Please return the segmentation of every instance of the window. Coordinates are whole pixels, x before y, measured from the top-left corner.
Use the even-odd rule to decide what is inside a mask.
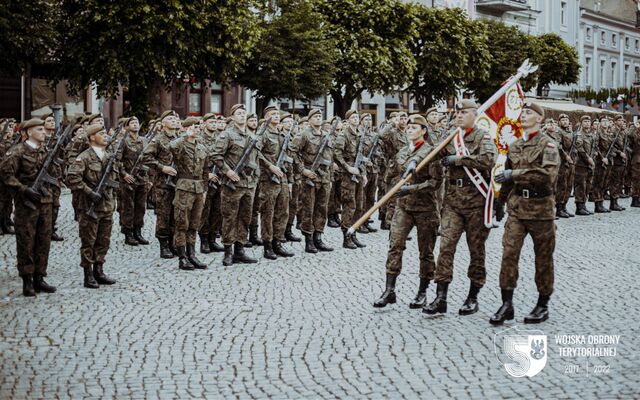
[[[634,81],[636,82],[640,81],[640,66],[636,66],[635,68],[635,72]]]
[[[613,33],[612,33],[611,37],[612,47],[617,47],[617,34]]]
[[[640,40],[636,39],[635,42],[635,50],[636,52],[640,52]]]
[[[566,1],[562,1],[561,4],[561,12],[560,16],[561,20],[561,24],[562,26],[566,26],[567,24],[567,3]]]
[[[601,39],[600,41],[602,45],[605,45],[606,43],[606,38],[604,30],[602,33],[601,31]]]
[[[628,81],[629,75],[629,71],[630,67],[629,64],[625,64],[624,69],[624,80],[622,83],[623,86],[627,86],[629,84]]]
[[[625,49],[628,50],[629,50],[630,46],[630,39],[627,37],[625,37]]]
[[[211,95],[210,108],[210,112],[220,114],[222,114],[222,103],[223,93],[222,86],[215,82],[211,82]]]
[[[601,60],[600,65],[600,86],[602,87],[606,86],[606,82],[605,67],[606,62],[605,60]]]
[[[585,61],[585,77],[586,85],[589,86],[591,85],[591,72],[591,58],[587,57]]]
[[[188,105],[188,114],[192,116],[197,116],[201,115],[202,93],[201,83],[195,83],[191,85],[190,89]]]
[[[592,31],[590,27],[587,27],[586,30],[586,39],[587,41],[591,41],[592,37]]]
[[[616,85],[616,71],[617,63],[613,61],[611,63],[611,87],[615,87]]]

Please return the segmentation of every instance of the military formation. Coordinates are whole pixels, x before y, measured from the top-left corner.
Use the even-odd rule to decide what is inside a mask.
[[[485,243],[492,230],[485,224],[487,213],[501,221],[507,212],[500,280],[503,303],[489,321],[495,325],[514,318],[513,294],[517,285],[519,256],[527,233],[533,238],[535,255],[535,281],[540,298],[524,322],[537,323],[548,319],[548,304],[553,288],[556,219],[625,210],[617,200],[632,196],[631,207],[640,207],[640,132],[622,116],[593,118],[585,114],[575,128],[567,115],[544,120],[544,110],[537,104],[525,103],[521,118],[524,135],[509,147],[505,168],[492,176],[498,153],[493,136],[475,124],[479,106],[468,98],[459,102],[450,117],[433,108],[422,114],[393,113],[378,127],[370,114],[350,110],[341,118],[324,119],[321,109],[312,109],[302,118],[268,105],[259,116],[248,113],[243,103],[232,106],[228,116],[211,114],[183,119],[170,109],[145,126],[134,116],[120,119],[114,129],[107,129],[102,114],[82,114],[65,125],[57,124],[52,113],[17,124],[13,119],[0,119],[2,159],[0,163],[0,232],[16,235],[17,265],[25,297],[57,290],[45,281],[51,241],[65,241],[56,230],[62,187],[70,189],[81,242],[80,261],[86,289],[115,284],[104,272],[116,211],[125,245],[150,245],[142,233],[146,213],[155,213],[155,234],[160,258],[176,259],[179,270],[207,269],[197,253],[222,252],[222,266],[258,263],[244,249],[261,245],[265,261],[296,255],[285,243],[304,241],[304,252],[314,254],[335,250],[323,237],[326,228],[341,228],[344,249],[366,248],[366,235],[377,231],[371,218],[352,231],[348,229],[398,182],[407,181],[379,210],[380,229],[390,231],[384,293],[373,304],[377,309],[396,303],[395,282],[402,269],[403,253],[415,227],[419,252],[419,278],[417,294],[408,306],[429,315],[446,314],[448,286],[452,283],[456,248],[464,232],[470,254],[468,295],[458,312],[462,315],[475,314],[479,308],[478,294],[486,282]],[[486,207],[492,181],[502,186],[489,212]],[[434,300],[426,301],[430,282],[436,283]],[[575,214],[566,209],[569,197],[575,196]],[[425,169],[417,166],[429,156]],[[439,238],[439,256],[433,256]],[[593,213],[587,206],[595,202]]]

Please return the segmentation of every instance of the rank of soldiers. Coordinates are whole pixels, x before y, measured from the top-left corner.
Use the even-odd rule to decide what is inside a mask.
[[[102,114],[83,115],[57,129],[53,113],[22,122],[17,130],[13,119],[1,119],[0,206],[0,232],[16,235],[17,265],[25,297],[57,290],[45,281],[51,241],[63,241],[56,228],[62,186],[69,187],[81,242],[80,263],[87,289],[116,283],[104,271],[116,209],[125,244],[134,246],[150,244],[141,233],[147,208],[155,210],[155,233],[161,258],[178,258],[179,270],[205,269],[208,265],[197,258],[196,243],[199,235],[199,253],[222,252],[222,265],[258,262],[244,251],[246,247],[262,246],[265,261],[294,256],[284,243],[302,241],[294,232],[294,227],[302,233],[307,254],[334,251],[323,238],[325,227],[342,228],[344,249],[367,247],[359,235],[378,232],[369,219],[353,233],[348,229],[397,182],[409,178],[390,201],[379,209],[380,229],[389,231],[389,248],[386,263],[386,284],[382,295],[373,304],[377,309],[396,302],[395,288],[409,234],[415,227],[419,252],[419,279],[417,293],[409,307],[430,315],[447,313],[447,290],[452,281],[455,251],[464,232],[471,257],[468,268],[469,292],[458,314],[471,315],[479,310],[478,294],[486,282],[485,243],[491,231],[484,225],[485,197],[475,182],[481,178],[489,182],[498,152],[492,135],[475,125],[479,107],[471,100],[460,101],[451,119],[432,108],[424,114],[392,113],[382,126],[373,126],[372,115],[351,110],[341,119],[323,120],[322,110],[312,109],[302,119],[270,105],[263,110],[261,121],[241,104],[234,105],[227,117],[213,114],[181,120],[176,112],[167,109],[143,131],[137,117],[120,118],[116,129],[106,130]],[[595,202],[595,214],[624,210],[617,200],[632,196],[631,207],[640,207],[640,136],[637,125],[629,124],[621,115],[593,120],[585,114],[574,131],[568,116],[544,120],[544,109],[535,103],[525,103],[521,117],[524,135],[510,146],[505,169],[492,178],[503,186],[492,210],[500,221],[508,211],[504,234],[500,284],[503,303],[489,322],[497,325],[514,318],[513,294],[517,285],[519,257],[526,235],[533,237],[535,256],[535,281],[540,297],[524,323],[537,323],[548,319],[548,303],[553,290],[556,219],[574,217],[566,207],[572,192],[575,197],[575,215],[589,216],[588,202]],[[424,169],[415,169],[455,129],[459,132]],[[427,303],[427,289],[432,281],[436,283],[435,298]],[[438,260],[433,254],[440,235]]]

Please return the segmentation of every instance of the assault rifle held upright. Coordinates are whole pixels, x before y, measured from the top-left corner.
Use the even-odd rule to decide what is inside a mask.
[[[236,165],[233,170],[238,176],[247,178],[247,176],[245,169],[257,170],[258,166],[254,163],[250,163],[250,156],[256,145],[259,137],[265,132],[269,124],[270,124],[271,118],[268,118],[263,124],[255,136],[250,139],[249,143],[245,147],[242,155],[240,159]],[[236,188],[232,181],[228,179],[225,184],[228,188],[232,190],[236,190]]]
[[[293,159],[287,155],[290,139],[291,134],[297,123],[294,121],[291,126],[289,130],[285,136],[283,144],[279,152],[277,160],[275,166],[282,170],[283,172],[287,172],[286,168],[284,164],[285,162],[292,163]],[[281,183],[280,179],[273,173],[270,178],[273,183],[277,184]]]
[[[323,138],[310,169],[313,173],[320,176],[324,176],[326,173],[322,167],[329,168],[332,164],[332,160],[322,159],[322,154],[327,145],[330,138],[333,134],[338,124],[339,118],[336,118],[333,122],[329,131]],[[315,187],[315,183],[311,179],[307,179],[306,184],[312,187]]]
[[[356,158],[353,167],[359,170],[362,163],[370,160],[364,156],[363,151],[366,133],[366,131],[362,131],[358,143]],[[356,183],[360,182],[357,175],[352,175],[351,180]]]

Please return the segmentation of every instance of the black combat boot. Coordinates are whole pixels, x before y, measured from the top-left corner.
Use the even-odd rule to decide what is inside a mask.
[[[136,241],[141,245],[148,245],[149,243],[149,241],[145,239],[142,235],[141,231],[142,227],[138,227],[133,229],[133,235]]]
[[[588,196],[588,200],[586,201],[591,202],[593,202],[591,203],[595,202],[594,198],[593,193],[589,193]]]
[[[632,199],[631,207],[637,208],[640,207],[640,196],[634,196]]]
[[[385,290],[379,299],[376,300],[373,305],[376,308],[382,308],[389,304],[395,304],[396,302],[395,286],[396,284],[397,275],[386,274],[386,285]]]
[[[160,246],[160,257],[164,259],[170,259],[174,257],[174,256],[170,249],[169,244],[169,238],[165,237],[158,237],[158,239]]]
[[[224,246],[218,243],[216,234],[212,233],[208,236],[209,249],[210,247],[211,252],[224,252],[225,250]]]
[[[366,227],[369,232],[370,233],[374,233],[378,231],[377,229],[372,226],[371,222],[367,222],[366,225]]]
[[[613,211],[623,211],[627,209],[623,207],[618,204],[618,200],[613,198],[610,201],[610,210]]]
[[[349,234],[347,229],[343,228],[342,227],[343,235],[343,248],[352,249],[357,249],[358,247],[353,241],[352,239],[353,235]]]
[[[603,195],[604,200],[609,200],[611,199],[609,190],[606,190],[604,196]]]
[[[286,250],[283,246],[282,242],[276,239],[273,239],[272,243],[272,247],[275,254],[282,257],[293,257],[295,253],[292,253]]]
[[[223,266],[229,266],[233,265],[233,249],[231,245],[224,245],[224,251]]]
[[[190,271],[195,269],[194,265],[191,263],[187,257],[187,254],[185,246],[178,246],[177,249],[179,260],[179,269],[182,270],[186,270]]]
[[[424,307],[422,312],[426,314],[433,315],[439,313],[446,313],[447,309],[447,299],[448,287],[449,283],[439,282],[437,285],[436,293],[436,297],[433,302],[428,305]]]
[[[22,276],[23,284],[23,296],[28,297],[35,297],[36,295],[35,288],[34,290],[33,278],[32,274],[26,274]]]
[[[245,254],[243,244],[239,242],[235,242],[234,247],[233,262],[236,263],[243,263],[248,264],[257,263],[256,259],[252,258]]]
[[[34,274],[33,277],[33,286],[34,290],[38,293],[42,292],[47,293],[55,293],[57,289],[53,286],[49,285],[48,283],[44,281],[44,277],[43,276],[38,274]]]
[[[459,310],[459,315],[469,315],[477,312],[479,308],[478,302],[477,300],[477,296],[481,288],[473,283],[471,283],[468,295],[465,301],[462,306]]]
[[[314,232],[313,237],[313,242],[316,249],[322,252],[330,252],[334,250],[333,248],[328,246],[323,242],[322,237],[322,232]]]
[[[563,206],[563,205],[559,203],[557,204],[556,205],[556,217],[563,218],[568,218],[570,217],[569,214],[564,211]]]
[[[252,225],[251,227],[250,225],[249,242],[253,245],[257,246],[261,246],[264,244],[263,243],[258,234],[258,226],[256,225]]]
[[[126,245],[134,246],[138,246],[139,242],[137,241],[133,235],[133,230],[131,229],[124,228],[125,242]]]
[[[277,256],[274,252],[272,246],[272,242],[270,241],[265,240],[263,243],[263,254],[264,258],[271,260],[276,260]]]
[[[336,216],[335,214],[330,214],[328,217],[327,222],[327,226],[332,228],[336,228],[340,227],[340,225],[337,221]]]
[[[190,263],[197,269],[206,269],[207,265],[199,260],[196,255],[195,247],[195,243],[188,243],[187,246],[187,257]]]
[[[623,189],[622,193],[620,196],[620,198],[624,198],[625,199],[631,197],[631,187],[629,186],[624,186]]]
[[[567,214],[570,218],[575,217],[575,214],[570,213],[567,209],[566,207],[566,203],[563,203],[562,206],[563,211]]]
[[[357,237],[356,234],[357,233],[354,233],[351,238],[353,242],[358,248],[362,248],[366,247],[366,245],[360,242]]]
[[[308,233],[304,233],[305,241],[305,252],[314,254],[318,253],[318,249],[315,247],[314,242],[312,238],[312,234]]]
[[[286,227],[285,234],[285,238],[287,241],[294,242],[301,242],[302,239],[294,234],[292,231],[292,224],[288,224]]]
[[[370,233],[366,225],[367,224],[363,224],[355,231],[358,233],[366,234]]]
[[[116,281],[112,279],[105,275],[103,269],[103,265],[98,263],[96,263],[93,267],[93,276],[95,280],[98,284],[111,285],[116,283]]]
[[[99,288],[99,286],[95,279],[91,265],[87,267],[83,267],[84,275],[84,287],[94,289]]]
[[[341,226],[342,225],[341,216],[340,218],[340,213],[335,213],[334,216],[336,223],[337,221],[338,226]]]
[[[15,230],[14,230],[13,226],[8,223],[9,219],[8,217],[3,217],[0,221],[1,228],[5,235],[6,234],[15,234]]]
[[[547,295],[539,295],[537,303],[533,310],[524,318],[524,323],[531,324],[540,323],[547,320],[549,315],[548,310],[548,302],[551,296]]]
[[[416,295],[413,301],[409,305],[409,309],[418,309],[424,307],[426,304],[426,291],[428,287],[429,283],[429,279],[420,278],[419,287]]]
[[[501,325],[507,320],[514,320],[514,310],[512,301],[513,295],[513,289],[501,289],[501,297],[503,303],[497,312],[491,317],[489,322],[493,325]]]
[[[603,201],[596,201],[595,204],[595,213],[607,213],[611,211],[609,210],[603,206]]]
[[[211,253],[210,245],[209,240],[209,235],[201,234],[200,237],[200,252],[203,254],[207,254]]]
[[[59,211],[59,207],[54,207],[53,210],[52,227],[52,231],[51,240],[54,241],[64,241],[64,237],[63,237],[57,233],[57,222]]]
[[[580,203],[576,203],[576,215],[581,216],[587,216],[591,215],[591,212],[588,211],[585,205],[585,203],[579,202]]]
[[[169,250],[170,250],[174,257],[179,255],[177,248],[175,247],[174,238],[172,234],[169,238],[168,243]]]

